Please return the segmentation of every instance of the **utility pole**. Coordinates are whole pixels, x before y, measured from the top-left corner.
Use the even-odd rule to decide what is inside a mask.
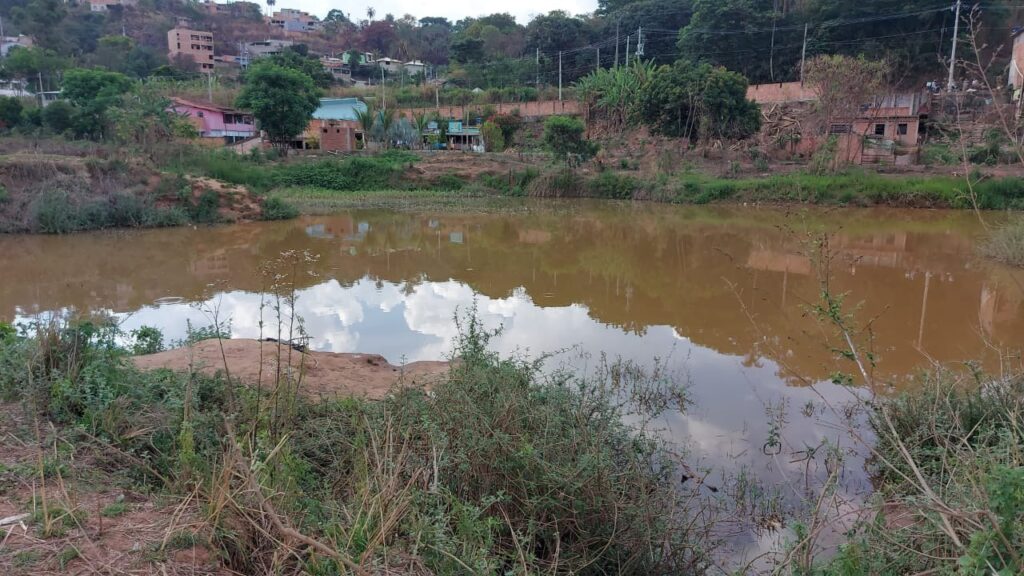
[[[540,84],[540,78],[539,55],[539,47],[536,48],[535,65],[535,74],[536,72],[535,86],[539,88]]]
[[[596,58],[595,71],[596,71],[600,70],[601,66],[600,53],[600,48],[596,48]]]
[[[559,67],[558,90],[558,97],[559,101],[562,101],[562,51],[559,51]]]
[[[638,38],[636,48],[634,52],[634,60],[636,61],[638,57],[644,56],[644,47],[642,35],[642,25],[638,29]]]
[[[954,73],[958,33],[959,20],[960,16],[961,0],[956,0],[955,10],[956,14],[955,18],[951,54],[949,66],[949,72],[947,84],[947,91],[952,90],[954,82]]]
[[[208,98],[209,102],[213,102],[212,92],[213,82],[213,74],[212,72],[208,74]]]
[[[808,29],[808,25],[809,24],[805,23],[805,27],[804,34],[800,70],[800,75],[801,87],[803,87],[804,75],[804,67],[806,56],[807,39]]]
[[[618,68],[619,62],[619,47],[620,43],[619,34],[619,22],[617,19],[616,26],[615,53],[614,67]]]
[[[627,34],[626,48],[625,53],[624,64],[627,68],[629,64],[630,37],[629,34],[628,36]]]
[[[386,111],[386,88],[385,71],[382,63],[380,66],[382,81],[382,109]]]

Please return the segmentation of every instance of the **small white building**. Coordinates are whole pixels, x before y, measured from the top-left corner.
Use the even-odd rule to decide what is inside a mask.
[[[418,60],[415,60],[404,63],[404,68],[406,73],[411,76],[414,76],[419,73],[423,73],[425,76],[426,70],[426,64],[423,62]]]
[[[1009,73],[1008,84],[1013,92],[1015,98],[1019,98],[1022,88],[1024,88],[1024,29],[1016,29],[1013,35],[1012,54],[1009,69]]]
[[[388,57],[383,57],[373,61],[372,65],[376,67],[382,68],[389,73],[394,74],[400,73],[403,69],[403,64],[401,61]]]
[[[0,57],[6,57],[11,50],[19,47],[28,48],[32,47],[34,43],[30,37],[22,35],[17,36],[8,36],[0,37]]]
[[[89,0],[90,10],[93,12],[107,12],[111,6],[137,6],[139,0]]]

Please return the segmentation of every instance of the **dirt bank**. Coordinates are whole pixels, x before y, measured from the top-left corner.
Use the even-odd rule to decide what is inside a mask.
[[[263,216],[262,199],[243,186],[231,185],[209,178],[179,176],[161,172],[150,162],[138,156],[79,156],[67,154],[20,152],[0,156],[0,232],[27,232],[64,233],[103,228],[134,227],[155,227],[214,221],[233,222],[256,220]]]
[[[448,362],[416,362],[400,366],[391,365],[381,355],[369,354],[317,352],[298,353],[286,345],[249,339],[223,340],[223,358],[220,343],[216,340],[202,341],[190,348],[182,348],[134,358],[136,365],[143,369],[169,368],[175,370],[187,370],[191,364],[202,372],[211,374],[224,368],[224,357],[232,377],[254,385],[262,378],[263,385],[273,384],[279,366],[286,368],[290,364],[295,374],[301,366],[303,373],[300,391],[313,397],[360,396],[376,399],[384,397],[393,386],[400,381],[407,385],[428,387],[447,372]],[[262,374],[260,369],[262,357]]]

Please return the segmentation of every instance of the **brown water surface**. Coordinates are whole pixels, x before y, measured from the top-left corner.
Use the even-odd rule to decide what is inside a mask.
[[[354,211],[293,221],[198,228],[50,236],[0,236],[0,320],[21,320],[50,311],[102,312],[117,315],[127,330],[143,325],[159,326],[170,340],[184,337],[186,318],[201,326],[209,322],[195,304],[216,305],[240,338],[259,335],[260,295],[270,281],[260,268],[285,251],[308,251],[320,257],[299,279],[297,308],[315,349],[380,353],[392,362],[443,359],[458,332],[452,316],[475,303],[485,325],[504,328],[493,344],[501,352],[527,351],[535,355],[578,345],[578,350],[555,360],[586,368],[600,352],[646,362],[659,357],[691,383],[695,407],[686,413],[670,415],[663,423],[707,468],[747,468],[770,483],[822,473],[797,456],[826,441],[861,457],[820,400],[848,398],[849,391],[829,382],[836,372],[853,373],[853,366],[835,357],[836,333],[809,313],[825,277],[833,293],[841,294],[860,325],[871,320],[871,331],[860,334],[877,359],[877,379],[901,387],[931,362],[954,366],[975,360],[991,371],[1003,370],[1024,344],[1024,274],[977,258],[974,246],[984,231],[974,215],[964,212],[875,210],[782,210],[750,208],[685,208],[628,204],[528,202],[512,213]],[[766,413],[783,414],[782,456],[771,457],[762,449],[773,428]],[[853,464],[844,487],[851,492],[870,489],[862,469]],[[827,275],[821,265],[823,253],[832,261]]]

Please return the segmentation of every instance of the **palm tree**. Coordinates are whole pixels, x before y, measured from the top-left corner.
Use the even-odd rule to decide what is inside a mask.
[[[391,129],[394,124],[395,116],[395,109],[383,109],[378,112],[377,117],[377,122],[380,128],[385,149],[388,147]]]
[[[418,138],[417,147],[422,146],[423,142],[423,136],[427,128],[429,122],[426,113],[421,113],[414,116],[412,120],[413,126],[416,130]]]
[[[374,126],[378,115],[372,110],[368,108],[365,110],[360,110],[356,109],[356,113],[357,119],[363,131],[364,146],[368,147]]]
[[[373,19],[376,13],[375,9],[372,7],[367,7],[366,12],[368,18],[370,22],[373,22]]]

